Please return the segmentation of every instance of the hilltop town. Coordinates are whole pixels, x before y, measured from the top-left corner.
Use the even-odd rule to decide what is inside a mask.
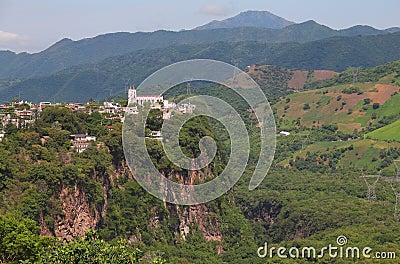
[[[0,141],[4,138],[5,134],[4,129],[11,124],[20,129],[29,128],[40,116],[42,111],[47,107],[60,107],[68,109],[74,112],[80,112],[90,114],[97,112],[110,122],[103,125],[110,129],[110,124],[114,122],[124,122],[124,118],[126,114],[138,114],[141,108],[147,106],[153,109],[161,110],[163,119],[170,119],[174,113],[192,113],[196,105],[184,104],[177,104],[164,99],[163,95],[137,95],[137,91],[133,85],[128,89],[127,100],[121,100],[117,102],[111,101],[105,101],[101,104],[91,100],[85,103],[80,102],[66,103],[61,103],[41,102],[37,104],[22,100],[14,99],[8,103],[0,104]],[[71,145],[79,154],[87,149],[91,143],[96,141],[96,136],[85,134],[70,134]],[[161,132],[159,131],[151,131],[150,136],[161,138]],[[42,138],[43,142],[47,138]]]

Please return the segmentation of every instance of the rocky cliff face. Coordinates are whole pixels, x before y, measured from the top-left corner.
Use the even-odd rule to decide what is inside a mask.
[[[88,229],[94,229],[100,220],[101,216],[101,212],[94,208],[90,205],[86,196],[85,192],[78,188],[75,188],[75,190],[71,190],[67,188],[63,188],[59,196],[59,199],[61,203],[61,209],[64,215],[57,215],[55,219],[55,228],[54,228],[56,237],[60,238],[64,241],[70,242],[74,237],[79,237],[83,236]]]
[[[84,188],[76,185],[73,187],[63,187],[55,198],[58,202],[58,210],[51,213],[51,216],[54,220],[54,226],[50,226],[44,221],[43,212],[41,212],[39,221],[40,221],[41,230],[40,234],[44,236],[54,236],[66,242],[72,241],[76,237],[81,237],[90,229],[95,229],[107,213],[108,195],[111,184],[108,182],[112,181],[113,177],[104,177],[106,176],[98,177],[95,172],[93,176],[100,181],[103,189],[103,200],[100,205],[96,206],[91,202]],[[119,171],[115,173],[114,177],[119,177],[121,172]]]
[[[63,187],[56,198],[59,202],[59,212],[52,215],[54,222],[54,226],[50,226],[44,221],[43,216],[40,217],[41,229],[41,235],[55,236],[66,242],[73,240],[74,237],[82,237],[88,229],[95,229],[104,218],[107,212],[107,198],[110,194],[110,187],[118,185],[117,180],[126,177],[130,180],[134,180],[127,167],[114,171],[107,179],[102,181],[104,192],[104,199],[102,205],[97,207],[90,203],[89,198],[84,189],[77,186],[71,188]],[[194,227],[201,232],[207,241],[223,241],[218,214],[213,209],[206,205],[183,206],[168,204],[164,204],[169,216],[177,219],[179,223],[175,227],[176,239],[181,240],[185,240],[191,233]],[[209,168],[206,168],[201,171],[192,171],[186,175],[179,173],[172,173],[166,176],[170,179],[185,184],[190,184],[201,183],[214,177]],[[162,217],[156,208],[149,213],[152,215],[148,224],[149,228],[156,231],[159,227],[159,223]],[[132,242],[139,242],[141,239],[141,230],[136,230],[135,234],[131,238]]]
[[[190,235],[190,226],[197,225],[199,230],[201,231],[204,237],[208,241],[217,241],[222,242],[223,239],[220,228],[220,222],[216,214],[205,205],[196,205],[183,207],[176,206],[176,210],[179,216],[179,229],[181,237],[185,240],[188,235]]]
[[[189,206],[169,205],[168,209],[172,215],[176,215],[179,219],[179,230],[180,238],[184,240],[190,235],[191,227],[196,226],[200,230],[207,241],[217,241],[222,242],[223,239],[220,226],[220,221],[216,213],[209,207],[205,204]],[[193,185],[197,182],[200,184],[205,182],[206,180],[214,178],[210,168],[207,165],[203,170],[197,171],[190,171],[187,176],[180,174],[170,174],[166,177],[170,179],[186,185]]]

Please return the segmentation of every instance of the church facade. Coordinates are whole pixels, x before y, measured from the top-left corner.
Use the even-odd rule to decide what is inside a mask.
[[[154,104],[158,102],[163,102],[164,100],[162,95],[147,95],[137,96],[137,92],[133,85],[131,86],[128,91],[128,105],[136,104],[142,106],[146,103]]]

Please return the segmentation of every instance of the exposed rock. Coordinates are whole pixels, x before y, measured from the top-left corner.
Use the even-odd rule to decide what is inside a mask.
[[[179,234],[184,241],[190,233],[190,228],[194,225],[196,225],[207,241],[217,241],[222,242],[223,239],[220,226],[220,222],[215,212],[212,212],[210,208],[203,204],[200,205],[182,206],[177,205],[168,207],[170,212],[173,210],[172,215],[177,215],[179,218]],[[204,183],[208,179],[214,178],[214,176],[207,165],[203,170],[191,171],[187,177],[179,173],[170,174],[168,177],[170,179],[186,185],[193,185],[197,183]]]
[[[71,241],[75,237],[79,237],[83,236],[88,229],[95,228],[100,220],[100,213],[92,208],[89,203],[84,191],[81,190],[75,186],[75,190],[70,190],[67,188],[63,188],[60,193],[59,198],[61,202],[61,208],[64,215],[57,215],[55,219],[55,235],[60,238],[64,241]]]
[[[196,224],[201,232],[203,233],[204,238],[208,241],[218,241],[222,242],[222,236],[220,228],[220,222],[214,213],[209,210],[206,205],[194,205],[192,206],[187,206],[182,209],[180,215],[180,233],[182,238],[186,240],[186,236],[190,233],[190,226]]]

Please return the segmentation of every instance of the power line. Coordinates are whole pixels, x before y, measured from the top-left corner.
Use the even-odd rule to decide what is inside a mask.
[[[353,84],[358,83],[358,77],[360,68],[358,67],[352,67],[354,68],[350,68],[351,72],[352,72],[353,80]]]
[[[394,219],[395,221],[399,221],[400,219],[400,214],[398,206],[398,203],[400,199],[400,192],[397,191],[394,187],[392,183],[390,184],[392,189],[395,196],[395,202],[394,215]]]
[[[302,148],[300,149],[304,149],[306,145],[306,143],[308,139],[310,134],[309,133],[305,133],[303,134],[299,134],[302,144]]]
[[[381,176],[381,172],[380,171],[378,175],[365,175],[364,172],[362,176],[361,176],[364,180],[368,188],[366,198],[368,200],[377,200],[376,191],[375,192],[377,183],[378,182]],[[371,185],[368,181],[368,179],[375,179]]]

